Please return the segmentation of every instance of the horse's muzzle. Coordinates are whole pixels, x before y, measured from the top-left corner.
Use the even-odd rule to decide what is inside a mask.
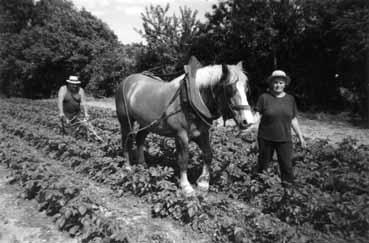
[[[238,125],[241,130],[245,130],[253,124],[251,123],[250,123],[245,119],[241,119],[238,123]]]
[[[234,119],[241,130],[247,129],[251,124],[246,118],[241,115],[243,112],[244,111],[251,111],[251,107],[248,105],[237,105],[231,104],[230,106],[230,110],[231,110],[234,117]]]

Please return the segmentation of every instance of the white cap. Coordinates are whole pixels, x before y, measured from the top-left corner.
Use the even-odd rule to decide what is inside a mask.
[[[66,82],[73,84],[81,84],[81,81],[79,81],[77,76],[70,76],[69,79],[66,80]]]

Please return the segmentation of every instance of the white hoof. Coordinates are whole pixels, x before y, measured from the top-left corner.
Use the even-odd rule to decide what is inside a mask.
[[[194,195],[195,191],[191,185],[189,184],[185,184],[187,185],[181,185],[182,190],[185,196],[190,196]]]
[[[124,164],[124,167],[123,167],[126,171],[131,172],[133,171],[132,166],[129,164],[128,163]]]
[[[199,181],[198,183],[197,181],[197,186],[199,190],[207,192],[208,191],[210,186],[208,181]]]
[[[200,176],[197,181],[197,185],[199,190],[207,192],[209,189],[209,176]]]

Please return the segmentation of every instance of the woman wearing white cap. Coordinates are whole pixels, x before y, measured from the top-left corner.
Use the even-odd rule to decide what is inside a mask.
[[[85,99],[85,95],[84,91],[80,86],[81,82],[77,76],[71,76],[66,80],[67,84],[60,87],[58,94],[58,101],[59,115],[62,121],[64,127],[64,123],[69,124],[71,120],[77,118],[80,114],[82,106],[84,113],[84,115],[87,120],[88,116]]]
[[[292,163],[292,145],[291,126],[298,137],[302,147],[306,147],[306,145],[296,116],[297,114],[297,109],[295,100],[293,96],[285,92],[285,87],[289,85],[290,81],[290,77],[282,70],[276,70],[268,77],[267,81],[269,88],[268,92],[262,94],[259,98],[256,105],[256,117],[260,122],[258,130],[258,143],[259,147],[258,170],[259,173],[266,169],[272,158],[274,151],[276,151],[281,174],[282,182],[293,182],[294,179]]]

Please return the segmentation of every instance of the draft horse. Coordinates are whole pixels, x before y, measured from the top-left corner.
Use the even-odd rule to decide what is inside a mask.
[[[180,172],[180,187],[185,194],[191,194],[195,191],[188,180],[187,173],[189,154],[189,142],[194,141],[202,151],[204,161],[201,174],[197,180],[198,190],[205,191],[209,190],[210,166],[212,159],[212,153],[209,138],[209,131],[212,121],[222,116],[226,119],[233,118],[241,130],[247,128],[254,120],[247,98],[248,77],[243,70],[241,61],[236,65],[214,65],[201,67],[196,58],[192,58],[187,68],[187,72],[171,81],[167,82],[142,74],[132,74],[122,81],[117,88],[115,99],[117,116],[120,122],[123,152],[127,162],[131,161],[132,140],[127,138],[132,131],[134,122],[139,123],[139,129],[136,135],[137,155],[137,163],[144,163],[144,144],[145,138],[149,132],[175,138],[177,155]],[[191,89],[183,88],[188,85],[192,85]]]

